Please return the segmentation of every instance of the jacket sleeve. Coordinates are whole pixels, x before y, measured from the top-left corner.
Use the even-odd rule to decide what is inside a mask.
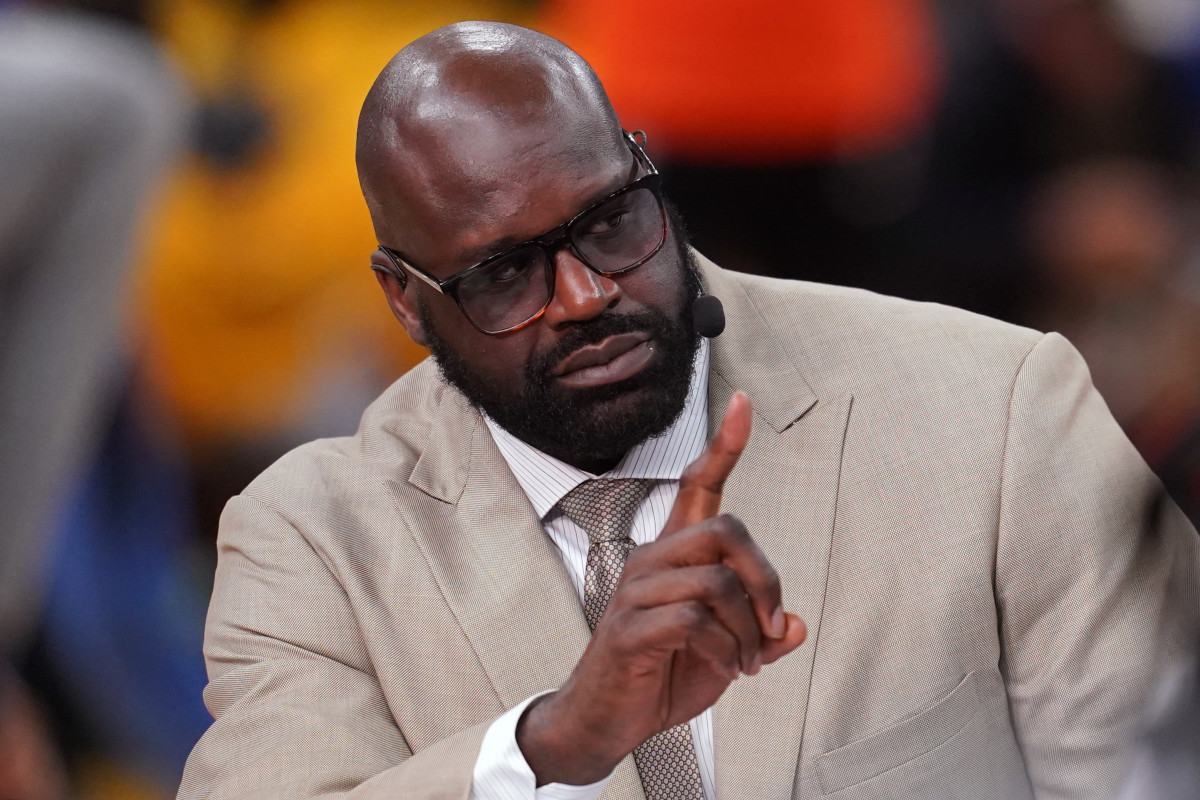
[[[320,554],[283,516],[260,501],[243,495],[231,500],[221,520],[215,585],[207,622],[204,649],[210,680],[204,699],[215,720],[189,757],[179,795],[181,799],[305,798],[466,800],[471,790],[472,772],[488,724],[475,725],[413,754],[391,712],[373,668],[348,597]]]
[[[1083,360],[1061,336],[1049,334],[1030,351],[1016,379],[1011,399],[1003,468],[995,580],[1005,676],[1014,724],[1037,798],[1085,798],[1114,796],[1125,772],[1127,749],[1136,735],[1145,699],[1167,665],[1189,653],[1197,630],[1199,560],[1196,533],[1119,428],[1093,386]]]

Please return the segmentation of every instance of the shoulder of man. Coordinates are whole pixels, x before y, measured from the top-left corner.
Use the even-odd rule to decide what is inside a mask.
[[[426,359],[394,382],[364,412],[357,432],[350,436],[321,439],[306,443],[283,455],[245,488],[242,495],[270,506],[291,519],[320,519],[332,514],[341,516],[371,506],[371,497],[380,502],[391,502],[397,491],[403,491],[432,436],[445,434],[446,429],[469,435],[479,417],[460,394],[442,380],[432,359]]]
[[[752,359],[761,349],[756,341],[763,336],[773,337],[818,396],[835,396],[847,392],[860,393],[873,387],[892,392],[921,387],[992,387],[1007,392],[1020,366],[1044,334],[953,307],[881,295],[860,289],[747,275],[720,269],[702,261],[702,271],[709,289],[723,300],[729,322],[726,332],[717,340],[728,358]]]

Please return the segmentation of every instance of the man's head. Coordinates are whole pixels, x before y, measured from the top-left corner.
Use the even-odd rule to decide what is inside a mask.
[[[691,328],[690,305],[700,286],[675,215],[661,247],[630,271],[604,276],[579,260],[584,248],[558,247],[552,261],[553,290],[541,316],[517,329],[495,335],[484,332],[510,326],[481,324],[477,295],[471,321],[453,298],[414,273],[415,269],[440,282],[517,244],[546,234],[649,172],[635,145],[625,139],[597,78],[579,56],[555,40],[522,28],[496,23],[462,23],[437,30],[406,47],[389,63],[369,93],[359,122],[358,163],[360,178],[379,242],[397,253],[395,260],[379,250],[372,258],[391,308],[415,341],[430,347],[445,377],[504,427],[545,452],[593,471],[609,467],[635,443],[663,431],[683,408],[697,340]],[[608,224],[621,235],[627,216],[605,214],[594,234],[602,237]],[[641,214],[656,215],[658,207],[651,198]]]

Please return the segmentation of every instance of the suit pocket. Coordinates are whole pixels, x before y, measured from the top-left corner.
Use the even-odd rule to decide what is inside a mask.
[[[982,707],[978,672],[971,672],[945,697],[929,708],[861,740],[846,745],[815,758],[814,765],[823,793],[828,795],[855,785],[912,761],[944,745],[965,729]]]

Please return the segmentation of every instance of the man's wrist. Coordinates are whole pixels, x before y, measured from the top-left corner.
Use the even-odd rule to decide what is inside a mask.
[[[571,715],[562,711],[562,690],[536,698],[525,710],[517,724],[516,731],[517,744],[535,776],[535,783],[539,787],[549,783],[576,785],[591,784],[606,778],[625,754],[607,752],[594,737],[586,735],[585,731],[577,730]]]

